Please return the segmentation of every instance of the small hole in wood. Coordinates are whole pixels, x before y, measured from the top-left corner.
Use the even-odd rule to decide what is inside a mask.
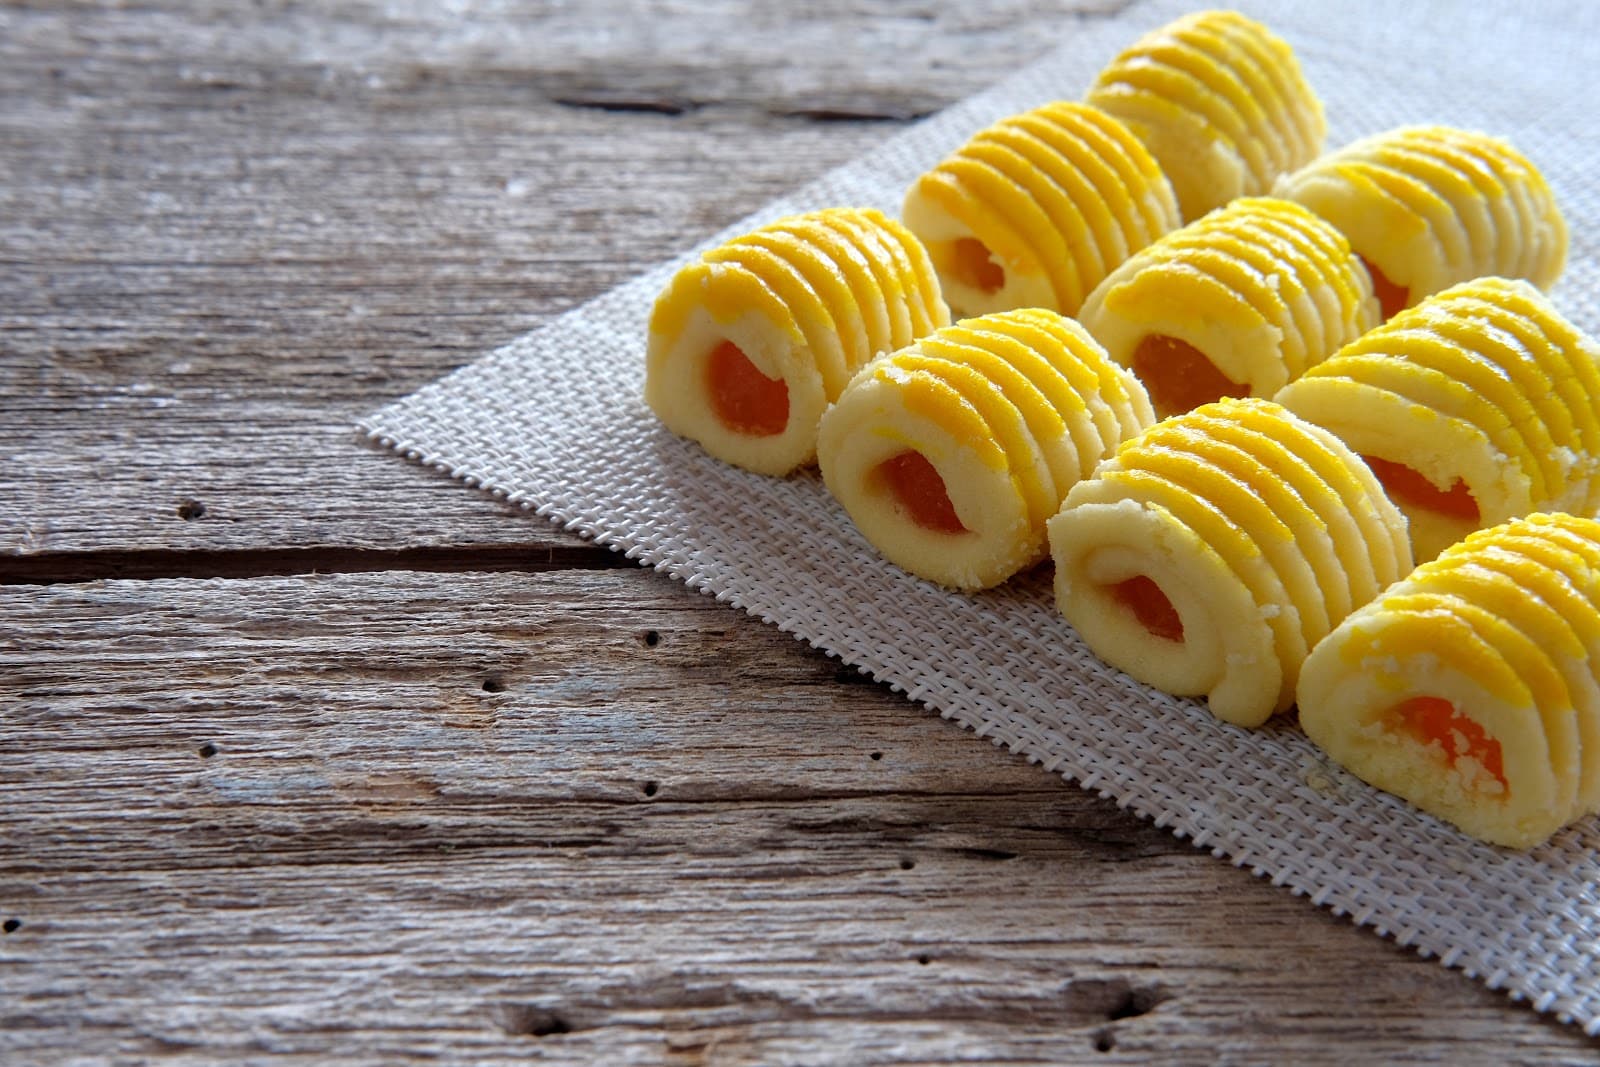
[[[498,693],[502,692],[506,689],[506,685],[503,679],[498,676],[491,676],[482,681],[482,691],[490,693]]]
[[[874,761],[880,761],[884,754],[880,751],[875,751],[870,754],[869,758]]]
[[[511,1035],[542,1037],[572,1033],[572,1024],[554,1011],[527,1004],[503,1004],[500,1012],[502,1029]]]
[[[217,746],[210,742],[206,742],[197,748],[197,754],[202,758],[208,759],[216,755],[218,751]]]
[[[915,861],[910,858],[902,858],[899,862],[900,869],[905,870],[910,870],[915,868]]]
[[[654,630],[649,630],[644,634],[643,639],[644,643],[647,647],[654,648],[660,643],[660,634]]]
[[[931,955],[924,953],[918,954],[915,958],[917,963],[925,966],[931,964]]]
[[[1102,1053],[1111,1052],[1115,1047],[1115,1039],[1113,1033],[1108,1030],[1102,1030],[1095,1035],[1093,1046],[1096,1051]]]
[[[1114,1021],[1141,1016],[1150,1012],[1166,998],[1160,991],[1152,989],[1140,989],[1134,988],[1127,991],[1107,1012],[1107,1019]]]
[[[177,515],[185,521],[191,521],[203,518],[206,514],[206,508],[203,503],[192,499],[185,499],[180,502],[176,510]]]
[[[8,918],[0,927],[7,934],[13,933],[20,929],[23,924],[21,920],[14,918]]]
[[[657,794],[659,787],[657,782],[652,780],[645,782],[642,788],[643,794],[648,797],[652,797]]]

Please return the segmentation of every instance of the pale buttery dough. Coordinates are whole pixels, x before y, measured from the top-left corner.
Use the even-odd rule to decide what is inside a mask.
[[[1600,397],[1600,347],[1564,319],[1545,296],[1526,281],[1484,278],[1451,287],[1402,312],[1280,391],[1275,399],[1304,418],[1326,428],[1367,459],[1409,521],[1415,558],[1425,561],[1474,530],[1538,510],[1593,514],[1600,505],[1600,422],[1594,398]]]
[[[1005,119],[985,129],[915,181],[905,198],[901,217],[928,248],[949,304],[958,314],[973,315],[1038,306],[1073,315],[1093,286],[1127,257],[1179,224],[1171,186],[1147,151],[1123,124],[1102,111],[1078,103],[1055,102]]]
[[[990,587],[1043,558],[1046,523],[1070,488],[1125,439],[1147,428],[1155,419],[1143,390],[1133,376],[1113,363],[1077,323],[1047,309],[1026,309],[963,320],[871,363],[858,374],[822,420],[817,454],[824,482],[865,537],[890,561],[914,574],[949,587],[969,590]]]
[[[700,443],[711,455],[761,474],[783,475],[814,460],[817,427],[824,411],[857,370],[876,355],[897,349],[951,321],[926,250],[904,226],[875,210],[837,208],[785,218],[710,249],[677,272],[656,301],[650,321],[644,396],[669,430]]]
[[[1371,271],[1386,317],[1454,284],[1489,275],[1526,279],[1546,290],[1561,276],[1568,250],[1568,228],[1550,189],[1535,165],[1507,142],[1482,133],[1437,126],[1401,128],[1369,136],[1314,161],[1276,184],[1275,193],[1306,205],[1343,231]]]
[[[1221,400],[1169,418],[1129,441],[1068,493],[1061,511],[1047,524],[1058,608],[1098,657],[1139,681],[1176,696],[1204,696],[1213,715],[1230,723],[1253,728],[1292,704],[1301,664],[1313,646],[1347,615],[1412,569],[1404,521],[1364,463],[1332,435],[1263,398]]]
[[[1326,128],[1322,105],[1305,80],[1290,46],[1262,25],[1234,11],[1214,10],[1191,14],[1143,36],[1102,70],[1085,100],[1120,118],[1144,142],[1172,182],[1184,220],[1192,220],[1238,197],[1266,194],[1280,175],[1307,164],[1321,152]]]
[[[1145,384],[1158,414],[1164,417],[1225,396],[1272,396],[1277,390],[1379,323],[1379,311],[1368,277],[1338,230],[1306,209],[1286,200],[1258,197],[1239,200],[1165,236],[1124,262],[1091,293],[1077,316],[1117,362],[1132,368]]]
[[[1563,514],[1538,513],[1471,534],[1347,619],[1313,651],[1301,674],[1298,697],[1301,724],[1312,740],[1353,773],[1488,842],[1520,849],[1536,845],[1573,820],[1600,807],[1600,521]]]

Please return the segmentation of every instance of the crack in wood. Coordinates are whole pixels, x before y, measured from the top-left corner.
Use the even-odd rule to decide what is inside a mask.
[[[693,100],[619,97],[589,97],[566,96],[551,98],[554,104],[564,107],[585,110],[596,110],[613,113],[657,114],[667,116],[677,116],[697,111],[704,105]]]
[[[859,122],[910,123],[927,117],[935,113],[937,109],[891,109],[818,106],[769,111],[771,115],[778,118],[796,118],[819,123]]]
[[[73,584],[112,579],[223,578],[252,578],[294,575],[402,571],[453,573],[629,569],[638,566],[623,555],[598,545],[557,546],[481,545],[468,547],[444,546],[397,549],[370,549],[347,547],[217,550],[145,549],[0,555],[0,586]]]

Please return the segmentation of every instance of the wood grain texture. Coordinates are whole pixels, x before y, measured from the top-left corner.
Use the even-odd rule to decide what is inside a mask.
[[[792,639],[444,478],[357,446],[353,420],[601,291],[1041,53],[1116,2],[1017,0],[991,5],[845,0],[796,7],[772,2],[148,3],[126,6],[66,2],[0,5],[0,795],[0,1064],[586,1063],[629,1064],[1584,1062],[1600,1051],[1582,1035],[1291,897],[964,733]]]
[[[348,447],[355,419],[622,280],[879,141],[890,128],[974,91],[1046,49],[1074,26],[1073,4],[1020,0],[977,11],[891,4],[831,4],[801,12],[781,4],[455,4],[315,5],[150,4],[131,11],[72,5],[0,12],[0,289],[3,293],[0,449],[21,477],[0,502],[0,551],[14,554],[339,545],[383,548],[505,542],[507,510]],[[182,522],[178,511],[198,501],[204,517]],[[77,490],[87,480],[98,485],[93,509]]]
[[[7,991],[0,1044],[6,1062],[49,1062],[53,1049],[182,1063],[253,1057],[285,1062],[522,1061],[715,1064],[997,1062],[1343,1062],[1352,1041],[1374,1062],[1487,1062],[1585,1052],[1586,1040],[1462,978],[1347,925],[962,732],[782,634],[662,579],[624,571],[445,575],[399,572],[305,578],[112,582],[12,590],[0,640],[8,709],[0,741],[8,802],[0,812],[0,900],[19,927],[0,940]]]

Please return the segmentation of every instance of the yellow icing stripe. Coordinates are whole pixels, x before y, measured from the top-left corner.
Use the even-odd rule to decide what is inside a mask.
[[[862,209],[859,214],[890,240],[885,242],[898,246],[902,258],[909,271],[906,275],[908,289],[919,294],[931,330],[949,324],[949,312],[941,296],[938,278],[925,246],[900,222],[875,209]]]
[[[787,231],[768,227],[736,238],[734,244],[763,248],[784,259],[822,301],[837,331],[844,362],[845,381],[871,356],[871,348],[862,315],[846,278],[838,266],[809,241]]]
[[[1063,326],[1070,321],[1032,308],[1008,314],[1003,321],[991,321],[989,327],[1039,351],[1060,371],[1087,403],[1088,410],[1101,444],[1094,451],[1102,455],[1126,437],[1126,421],[1117,411],[1122,382],[1115,376],[1101,350],[1084,342]]]
[[[926,348],[920,344],[889,357],[896,367],[913,374],[936,376],[959,394],[970,408],[978,413],[987,429],[987,437],[1000,447],[1023,495],[1031,521],[1040,526],[1058,509],[1059,499],[1045,482],[1044,460],[1022,413],[1001,388],[970,363],[948,358]]]
[[[1352,609],[1352,590],[1365,590],[1368,596],[1381,585],[1372,565],[1386,534],[1374,537],[1363,530],[1348,502],[1335,488],[1330,477],[1313,464],[1324,456],[1337,460],[1331,473],[1355,489],[1355,497],[1366,496],[1349,472],[1355,464],[1347,457],[1333,457],[1289,418],[1270,418],[1256,406],[1220,403],[1199,407],[1185,416],[1186,422],[1213,438],[1248,455],[1252,461],[1246,480],[1252,484],[1272,478],[1281,480],[1309,512],[1314,525],[1325,532],[1330,547],[1340,566],[1336,576],[1319,573],[1325,594],[1334,596],[1331,579],[1340,591],[1338,604],[1330,604],[1330,610],[1341,616]],[[1266,423],[1269,432],[1256,428],[1250,422]],[[1386,572],[1384,582],[1395,573],[1391,566]]]
[[[1206,497],[1193,491],[1192,487],[1157,470],[1124,466],[1124,459],[1138,455],[1135,438],[1119,452],[1117,458],[1103,465],[1093,480],[1080,484],[1089,488],[1081,495],[1083,500],[1127,498],[1161,505],[1212,549],[1248,591],[1263,615],[1273,635],[1275,651],[1284,675],[1283,692],[1292,693],[1300,665],[1308,653],[1295,604],[1254,538]]]
[[[787,234],[817,250],[843,277],[864,331],[867,358],[893,349],[888,308],[892,300],[881,287],[865,254],[843,231],[830,223],[828,211],[811,216],[799,216],[774,223],[768,229]]]
[[[1568,400],[1568,409],[1574,412],[1585,451],[1600,454],[1600,412],[1596,411],[1592,398],[1600,395],[1600,365],[1595,361],[1600,352],[1556,312],[1545,298],[1529,299],[1529,292],[1501,279],[1482,279],[1450,291],[1451,305],[1459,313],[1482,314],[1499,327],[1517,336],[1536,356],[1541,365],[1549,368],[1548,378],[1560,388],[1567,386],[1569,376],[1577,383]]]
[[[969,448],[980,461],[991,470],[1003,471],[1009,468],[1007,453],[994,439],[983,416],[963,395],[940,375],[903,368],[894,356],[871,364],[868,372],[895,392],[908,413],[925,419]]]
[[[1260,35],[1241,31],[1237,24],[1231,27],[1217,21],[1197,21],[1181,31],[1181,37],[1209,55],[1228,55],[1228,70],[1242,82],[1247,99],[1262,104],[1261,117],[1251,122],[1259,135],[1281,149],[1273,154],[1277,172],[1289,170],[1314,157],[1320,146],[1320,134],[1296,112],[1296,101],[1308,95],[1304,85],[1286,92],[1286,85],[1273,76],[1284,66],[1283,57],[1272,55],[1264,46]]]
[[[1050,176],[1074,206],[1077,227],[1069,226],[1062,232],[1070,234],[1088,228],[1100,262],[1099,277],[1126,258],[1135,248],[1133,235],[1141,229],[1138,211],[1120,177],[1100,158],[1090,153],[1081,142],[1052,124],[1028,113],[1004,121],[991,129],[988,134],[1013,148]]]
[[[1187,100],[1203,99],[1207,104],[1205,111],[1219,129],[1224,130],[1237,147],[1253,174],[1264,182],[1284,168],[1283,147],[1272,134],[1269,120],[1258,102],[1240,80],[1235,70],[1242,65],[1230,46],[1220,55],[1213,55],[1187,34],[1174,39],[1153,43],[1142,51],[1141,59],[1179,72],[1196,87]]]
[[[702,259],[709,264],[733,263],[742,267],[759,278],[780,297],[803,332],[815,358],[829,397],[835,397],[850,376],[839,338],[839,331],[825,303],[799,271],[784,258],[760,247],[731,242],[704,252]]]
[[[890,334],[889,351],[902,347],[936,328],[926,306],[926,300],[904,250],[891,233],[860,211],[829,213],[827,224],[845,235],[861,252],[872,267],[873,275],[889,306]]]
[[[1157,425],[1146,436],[1145,445],[1153,449],[1170,449],[1172,455],[1187,454],[1199,462],[1185,470],[1184,480],[1213,501],[1255,539],[1288,589],[1299,612],[1304,639],[1310,648],[1333,627],[1327,602],[1330,596],[1348,606],[1348,591],[1339,592],[1348,582],[1334,559],[1327,528],[1286,480],[1265,466],[1260,459],[1230,443],[1211,437],[1189,417],[1181,416]]]
[[[1138,230],[1130,230],[1130,250],[1135,250],[1178,226],[1180,217],[1171,185],[1149,152],[1124,124],[1105,112],[1082,104],[1057,102],[1042,106],[1029,113],[1059,130],[1063,137],[1081,141],[1091,155],[1114,167],[1142,222]],[[1070,159],[1080,160],[1079,153],[1063,146]]]
[[[1039,457],[1045,462],[1050,478],[1046,489],[1056,507],[1069,488],[1079,479],[1077,442],[1073,439],[1062,409],[1053,402],[1053,395],[1071,392],[1049,366],[1040,359],[1028,370],[1048,372],[1042,375],[1032,374],[1018,366],[1002,344],[993,343],[1008,339],[955,325],[919,342],[918,348],[923,353],[971,367],[995,385],[1022,416]]]
[[[1076,309],[1086,291],[1076,263],[1067,250],[1061,235],[1032,195],[1013,178],[989,163],[968,154],[972,146],[968,146],[940,164],[940,169],[956,178],[1004,222],[1005,241],[998,245],[989,239],[987,231],[973,230],[995,252],[1010,263],[1013,258],[1006,250],[1013,246],[1026,249],[1026,262],[1049,278],[1058,306]]]
[[[1532,405],[1534,418],[1547,428],[1553,445],[1571,444],[1580,447],[1578,428],[1571,409],[1572,396],[1578,385],[1570,364],[1552,366],[1542,365],[1535,354],[1516,337],[1494,326],[1490,321],[1462,314],[1455,302],[1430,300],[1418,307],[1428,313],[1428,327],[1446,343],[1482,356],[1502,370],[1519,396]]]
[[[1004,176],[1025,192],[1046,220],[1043,229],[1034,233],[1035,248],[1044,262],[1059,258],[1071,261],[1070,282],[1078,288],[1068,293],[1057,292],[1062,307],[1076,307],[1106,270],[1099,247],[1080,210],[1055,176],[1034,163],[991,131],[983,131],[961,149],[964,156],[983,162]]]

